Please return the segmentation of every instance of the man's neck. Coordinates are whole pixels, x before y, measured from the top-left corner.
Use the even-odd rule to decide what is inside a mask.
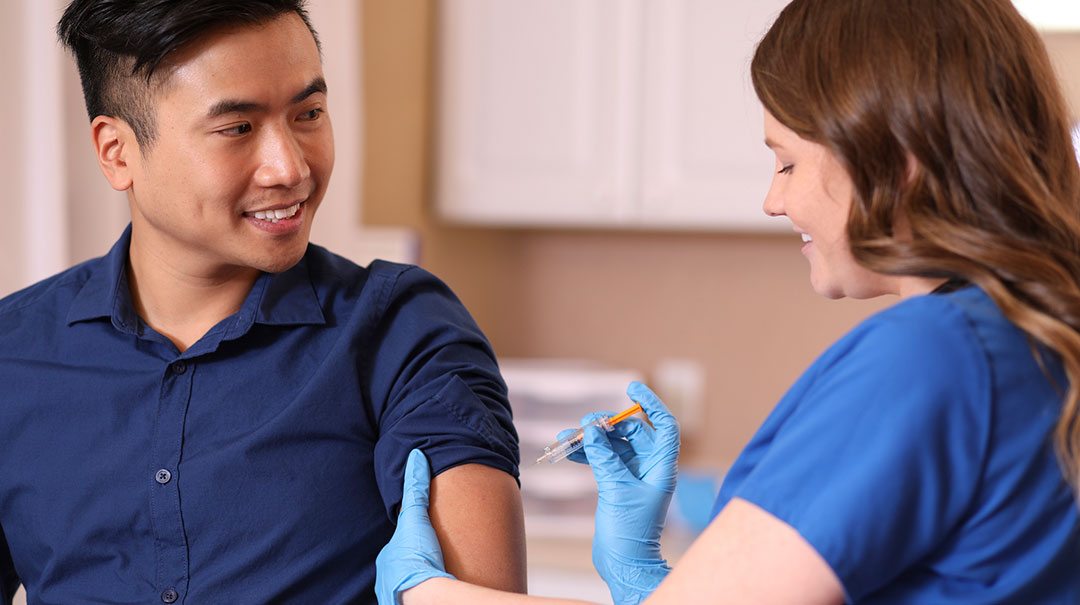
[[[131,297],[135,310],[145,323],[171,341],[181,353],[196,342],[217,323],[239,310],[259,275],[259,271],[251,268],[231,267],[208,268],[187,266],[138,247],[133,240],[130,250],[127,269]]]

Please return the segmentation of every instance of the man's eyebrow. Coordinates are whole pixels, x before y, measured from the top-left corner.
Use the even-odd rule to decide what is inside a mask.
[[[300,103],[313,94],[321,93],[325,95],[327,92],[327,85],[323,77],[317,77],[302,91],[291,99],[292,104]]]
[[[207,112],[207,118],[212,119],[230,113],[243,113],[265,111],[269,109],[267,105],[251,101],[227,99],[216,102]],[[317,77],[303,90],[290,100],[290,104],[300,103],[312,95],[319,93],[326,94],[327,86],[324,77]]]
[[[210,119],[216,118],[231,113],[245,113],[268,110],[267,105],[254,102],[237,100],[221,100],[214,104],[207,112],[206,117]]]

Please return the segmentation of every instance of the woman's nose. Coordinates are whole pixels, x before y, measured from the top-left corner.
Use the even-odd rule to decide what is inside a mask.
[[[765,214],[771,217],[782,216],[785,214],[784,208],[781,197],[774,187],[771,186],[763,202],[763,210]]]

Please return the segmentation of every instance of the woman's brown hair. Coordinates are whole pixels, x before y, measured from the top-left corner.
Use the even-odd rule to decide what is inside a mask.
[[[758,46],[751,67],[753,85],[766,110],[800,136],[825,146],[842,162],[853,181],[855,192],[847,227],[853,257],[862,265],[880,273],[961,280],[980,286],[1009,319],[1037,341],[1060,355],[1069,381],[1053,439],[1064,474],[1074,488],[1080,487],[1080,171],[1071,138],[1068,110],[1041,38],[1007,0],[796,0],[786,7]],[[1040,347],[1032,346],[1041,363]]]

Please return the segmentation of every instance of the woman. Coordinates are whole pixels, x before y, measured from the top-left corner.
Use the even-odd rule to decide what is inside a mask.
[[[776,173],[763,207],[769,215],[787,217],[804,240],[814,289],[827,298],[899,295],[902,301],[862,323],[823,354],[791,388],[731,468],[724,482],[711,524],[669,574],[656,543],[675,476],[678,425],[644,386],[632,384],[629,395],[642,403],[656,430],[638,422],[611,438],[593,429],[584,451],[600,485],[593,560],[617,602],[696,603],[708,602],[1073,603],[1080,601],[1080,524],[1075,496],[1080,472],[1080,172],[1070,139],[1068,114],[1041,40],[1007,0],[795,0],[783,11],[756,50],[751,69],[755,89],[765,108],[765,137],[776,158]],[[464,585],[441,572],[439,546],[426,523],[426,463],[414,454],[397,532],[378,560],[380,599],[417,603],[512,603],[525,599]]]

